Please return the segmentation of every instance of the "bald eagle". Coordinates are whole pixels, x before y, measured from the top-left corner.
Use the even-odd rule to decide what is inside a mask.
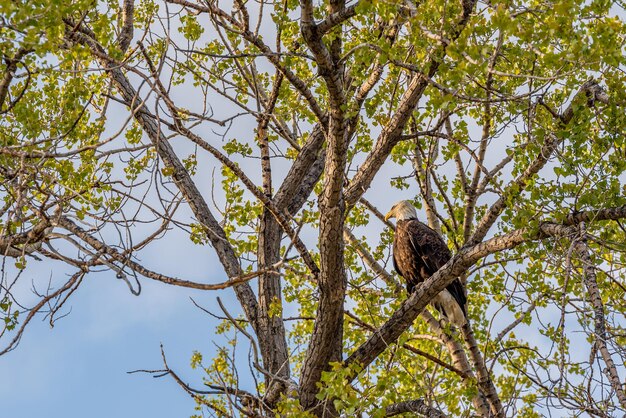
[[[393,262],[396,272],[406,280],[408,293],[412,293],[417,285],[431,276],[451,258],[450,251],[440,235],[432,229],[418,220],[415,208],[407,201],[401,201],[396,203],[386,215],[385,220],[396,217],[397,221],[393,246]],[[466,296],[464,287],[458,278],[450,284],[431,302],[433,306],[459,328],[466,324]]]

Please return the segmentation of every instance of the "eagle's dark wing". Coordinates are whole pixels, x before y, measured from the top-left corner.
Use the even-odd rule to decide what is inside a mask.
[[[393,252],[394,269],[407,281],[407,292],[412,293],[414,287],[428,277],[427,268],[422,257],[423,252],[418,243],[412,243],[411,232],[409,229],[409,224],[411,221],[402,220],[397,223],[394,239]]]
[[[426,270],[427,276],[423,277],[424,280],[429,277],[442,267],[452,256],[447,246],[438,233],[421,222],[413,219],[406,222],[406,231],[408,235],[412,249],[423,261]]]
[[[412,219],[398,222],[394,242],[394,266],[397,272],[407,280],[407,287],[410,293],[415,285],[425,280],[437,271],[452,257],[449,249],[439,234],[418,220]],[[459,280],[455,279],[446,289],[457,302],[465,315],[466,296],[463,286]]]

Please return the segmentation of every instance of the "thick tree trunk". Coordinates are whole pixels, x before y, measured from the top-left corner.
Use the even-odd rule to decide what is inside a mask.
[[[320,272],[318,280],[320,294],[318,308],[313,333],[302,372],[300,391],[302,405],[307,409],[312,408],[318,416],[331,416],[336,414],[332,406],[332,401],[316,406],[317,383],[321,380],[322,372],[329,369],[329,363],[342,361],[343,325],[344,301],[347,283],[347,278],[344,266],[344,252],[343,229],[345,221],[345,203],[343,199],[343,182],[344,178],[346,145],[343,126],[335,128],[329,142],[329,154],[326,159],[325,168],[326,176],[323,193],[320,199],[320,230],[319,237],[320,263]],[[342,124],[341,118],[332,118],[331,127],[339,120]]]

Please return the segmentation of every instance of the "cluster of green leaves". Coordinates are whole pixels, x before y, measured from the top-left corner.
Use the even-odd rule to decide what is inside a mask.
[[[81,18],[88,22],[104,44],[113,42],[110,15],[98,13],[85,1],[61,2],[43,0],[39,1],[0,1],[0,11],[4,23],[0,29],[0,48],[4,57],[0,70],[4,75],[11,61],[19,57],[3,108],[2,122],[0,126],[0,145],[5,150],[0,153],[1,179],[0,194],[6,208],[12,208],[3,222],[3,232],[14,233],[16,228],[25,229],[38,222],[41,209],[47,205],[56,205],[75,212],[81,218],[88,212],[101,212],[116,204],[107,195],[110,188],[104,185],[113,165],[106,160],[96,158],[95,150],[102,139],[106,115],[97,115],[103,108],[108,87],[107,78],[104,74],[88,71],[92,62],[90,53],[83,47],[69,47],[64,40],[68,21]],[[20,262],[18,267],[23,269],[24,263]]]
[[[0,335],[6,331],[10,331],[14,330],[18,323],[19,314],[19,310],[13,308],[13,302],[9,298],[5,296],[0,302],[0,315],[2,315],[3,324],[3,328],[0,332]]]

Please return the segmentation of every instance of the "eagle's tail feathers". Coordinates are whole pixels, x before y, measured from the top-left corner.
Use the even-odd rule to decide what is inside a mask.
[[[459,328],[463,327],[467,321],[463,310],[456,299],[452,295],[450,292],[445,289],[438,295],[437,295],[433,301],[433,305],[454,325]]]

